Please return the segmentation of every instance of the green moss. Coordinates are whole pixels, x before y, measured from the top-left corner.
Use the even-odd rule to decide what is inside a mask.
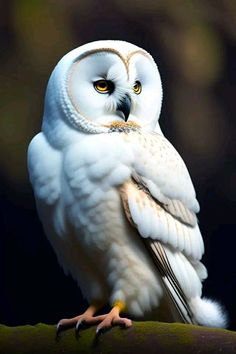
[[[76,336],[74,329],[67,330],[61,333],[58,339],[56,339],[56,330],[55,326],[43,324],[38,324],[35,326],[29,326],[9,327],[0,325],[0,354],[60,354],[89,353],[100,353],[104,354],[111,353],[127,354],[136,353],[148,354],[155,353],[165,354],[169,353],[182,354],[193,353],[197,352],[202,353],[228,353],[236,354],[236,333],[227,330],[210,328],[175,323],[145,322],[134,322],[132,328],[126,330],[116,327],[96,339],[95,334],[95,326],[82,331],[78,339]]]

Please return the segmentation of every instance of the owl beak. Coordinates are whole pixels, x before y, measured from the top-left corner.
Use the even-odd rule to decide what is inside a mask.
[[[119,111],[123,112],[124,116],[124,119],[126,123],[127,121],[130,113],[131,105],[131,100],[130,96],[126,94],[124,98],[122,100],[118,105],[117,107],[117,111]]]

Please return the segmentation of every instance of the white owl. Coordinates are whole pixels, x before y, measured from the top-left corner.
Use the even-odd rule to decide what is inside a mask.
[[[46,93],[42,131],[31,140],[28,152],[28,162],[30,178],[34,191],[39,215],[46,234],[66,274],[70,273],[77,282],[90,305],[86,312],[73,318],[60,320],[59,327],[75,326],[78,330],[82,324],[98,324],[97,331],[119,324],[128,327],[132,325],[131,320],[119,316],[123,310],[135,318],[173,322],[174,321],[220,327],[226,326],[226,317],[218,304],[202,298],[202,282],[207,276],[206,268],[200,261],[204,251],[204,245],[196,217],[199,207],[187,168],[177,151],[163,135],[158,123],[162,99],[162,88],[158,69],[151,55],[144,50],[126,41],[95,41],[72,50],[59,61],[50,78]],[[96,311],[109,302],[112,310],[107,314],[96,316]]]

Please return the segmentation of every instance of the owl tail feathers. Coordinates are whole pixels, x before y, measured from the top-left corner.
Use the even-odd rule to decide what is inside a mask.
[[[226,314],[224,310],[221,306],[221,305],[214,301],[206,298],[194,297],[196,298],[191,299],[190,304],[189,304],[192,311],[194,315],[194,318],[199,325],[201,325],[209,327],[213,327],[226,328],[228,324],[228,319]]]

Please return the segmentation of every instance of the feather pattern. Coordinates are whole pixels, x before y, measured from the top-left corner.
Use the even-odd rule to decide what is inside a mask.
[[[120,191],[125,211],[128,218],[132,224],[136,226],[139,232],[142,237],[161,241],[165,244],[168,244],[172,247],[177,249],[182,252],[188,257],[194,260],[200,260],[202,256],[204,249],[202,238],[199,230],[198,225],[192,226],[187,225],[174,217],[162,207],[162,204],[157,202],[155,198],[153,199],[149,192],[144,189],[133,180],[130,180],[122,185]]]
[[[195,215],[199,210],[199,205],[196,199],[195,191],[187,169],[182,159],[176,150],[168,140],[162,135],[154,133],[136,132],[131,132],[124,137],[125,140],[130,143],[130,147],[138,158],[135,160],[134,164],[133,177],[150,191],[153,197],[165,205],[165,208],[171,213],[177,217],[182,218],[186,223],[195,224],[197,220]]]
[[[169,260],[165,251],[165,247],[162,246],[160,242],[154,241],[147,238],[144,243],[149,251],[150,251],[154,261],[161,275],[163,283],[168,295],[169,296],[182,320],[186,323],[197,324],[194,320],[194,316],[190,307],[188,303],[187,299],[171,266]]]

